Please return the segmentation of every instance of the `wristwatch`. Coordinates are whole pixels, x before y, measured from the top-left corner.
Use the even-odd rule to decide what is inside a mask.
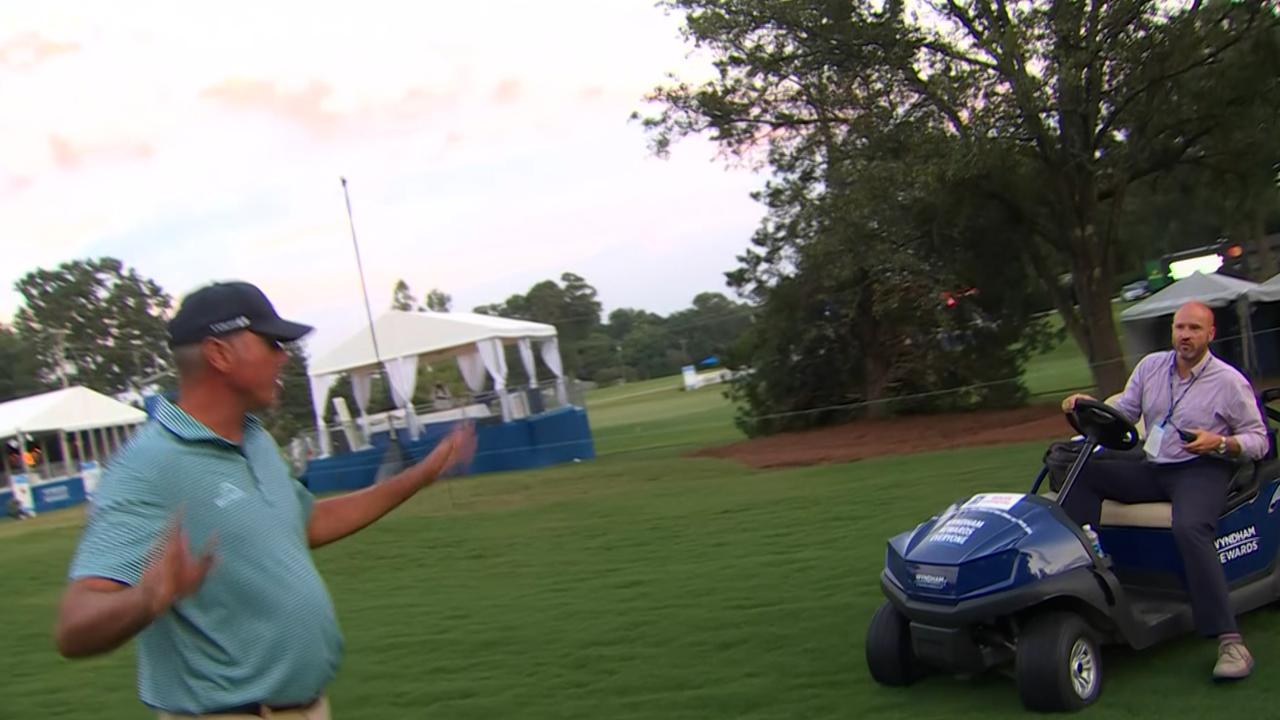
[[[1227,439],[1225,436],[1220,438],[1220,441],[1217,447],[1217,453],[1221,455],[1226,455],[1228,446],[1227,445]]]

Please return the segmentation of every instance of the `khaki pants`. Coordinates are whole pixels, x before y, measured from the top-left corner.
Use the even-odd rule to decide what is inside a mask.
[[[210,720],[250,720],[260,717],[271,718],[275,720],[330,720],[329,706],[326,697],[322,697],[313,706],[307,709],[292,710],[277,712],[265,711],[262,716],[252,715],[208,715],[196,716],[176,715],[164,712],[159,713],[159,720],[191,720],[191,718],[206,718]]]

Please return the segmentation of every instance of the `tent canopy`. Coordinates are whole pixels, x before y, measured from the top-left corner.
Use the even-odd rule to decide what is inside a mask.
[[[14,437],[20,432],[27,434],[62,431],[71,432],[144,423],[148,419],[145,412],[84,387],[75,386],[0,404],[0,438]]]
[[[1280,273],[1251,289],[1245,294],[1250,302],[1264,303],[1280,301]]]
[[[440,354],[452,351],[472,350],[477,342],[493,339],[511,342],[524,338],[548,338],[556,336],[556,328],[552,325],[472,313],[452,313],[388,311],[374,321],[379,353],[375,354],[368,326],[360,329],[333,349],[309,363],[309,374],[313,377],[336,374],[364,368],[372,369],[378,367],[378,355],[384,361],[399,358]]]
[[[1259,287],[1256,283],[1215,273],[1205,274],[1198,272],[1173,283],[1141,302],[1123,311],[1120,316],[1123,322],[1158,317],[1175,313],[1180,306],[1189,301],[1199,301],[1211,307],[1225,307],[1252,289]]]

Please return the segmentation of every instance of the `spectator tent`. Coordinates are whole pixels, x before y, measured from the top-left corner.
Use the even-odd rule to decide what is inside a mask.
[[[1249,321],[1250,317],[1247,293],[1260,286],[1256,283],[1216,273],[1206,274],[1197,272],[1171,284],[1139,303],[1123,311],[1120,316],[1123,327],[1124,350],[1131,362],[1150,352],[1169,349],[1171,345],[1172,316],[1180,306],[1189,301],[1199,301],[1214,309],[1217,329],[1216,339],[1211,346],[1214,353],[1244,371],[1250,366]]]
[[[557,378],[556,392],[561,404],[568,404],[556,328],[551,325],[472,313],[452,313],[388,311],[374,321],[372,334],[367,326],[308,363],[314,411],[323,454],[328,456],[332,451],[324,420],[324,403],[332,386],[342,374],[349,374],[360,415],[364,416],[369,399],[372,376],[380,367],[384,370],[396,405],[405,411],[406,423],[415,438],[420,430],[416,411],[412,411],[419,358],[430,362],[455,357],[465,382],[473,394],[485,390],[487,374],[500,403],[504,422],[512,419],[512,398],[506,387],[507,368],[505,346],[517,344],[526,373],[536,385],[536,365],[533,344],[536,339],[543,363]]]
[[[3,461],[6,473],[23,471],[23,461],[28,455],[39,458],[35,467],[27,467],[26,471],[46,479],[73,475],[78,471],[72,460],[94,460],[100,462],[121,446],[133,429],[148,418],[143,411],[81,386],[74,386],[0,404],[0,441],[5,444]],[[51,460],[51,455],[57,455],[57,465]],[[11,450],[16,458],[11,460]]]

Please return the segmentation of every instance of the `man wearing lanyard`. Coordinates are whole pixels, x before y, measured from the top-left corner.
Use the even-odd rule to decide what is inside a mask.
[[[1173,511],[1172,531],[1184,564],[1197,632],[1219,640],[1218,659],[1213,672],[1215,680],[1239,679],[1250,675],[1254,662],[1239,633],[1230,605],[1225,575],[1214,544],[1219,516],[1224,508],[1233,467],[1222,459],[1244,456],[1257,461],[1268,452],[1267,431],[1252,388],[1240,372],[1208,351],[1216,332],[1212,309],[1193,301],[1178,308],[1172,327],[1173,350],[1149,354],[1139,362],[1114,407],[1132,421],[1145,417],[1148,426],[1145,444],[1146,461],[1138,463],[1112,462],[1088,464],[1062,507],[1076,523],[1098,525],[1103,498],[1125,503],[1172,502]],[[1077,394],[1063,400],[1064,413],[1073,410],[1077,399],[1089,396]]]

